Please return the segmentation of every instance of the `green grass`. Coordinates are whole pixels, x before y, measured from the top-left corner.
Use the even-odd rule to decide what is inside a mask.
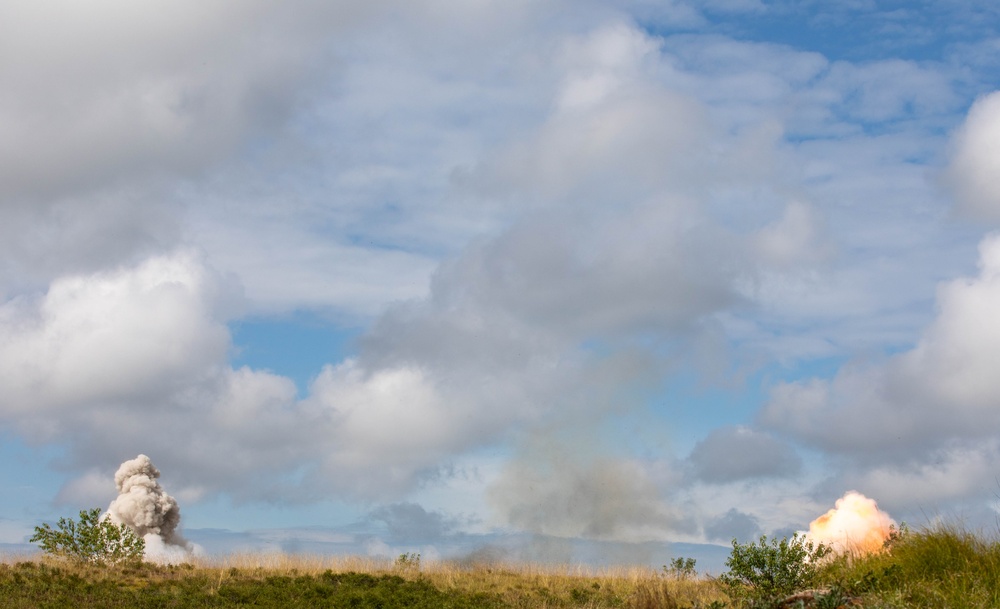
[[[457,609],[502,607],[500,599],[488,595],[441,591],[424,579],[406,579],[398,575],[326,572],[316,575],[273,574],[262,576],[231,571],[222,576],[209,569],[182,570],[147,566],[110,572],[30,562],[0,566],[0,606],[29,608],[128,607],[172,608],[191,607],[272,607],[305,608],[318,607],[393,608],[397,607]]]
[[[862,597],[866,607],[976,608],[1000,608],[1000,542],[993,536],[976,535],[952,525],[936,525],[925,530],[906,532],[883,553],[839,562],[826,574],[829,580]]]
[[[569,567],[558,568],[529,565],[428,563],[274,555],[249,555],[168,567],[147,564],[119,567],[102,567],[49,558],[0,563],[0,608],[60,608],[313,607],[489,609],[511,607],[525,609],[585,608],[666,609],[725,607],[741,609],[751,604],[728,599],[722,586],[713,580],[642,568],[613,568],[596,571]],[[840,558],[823,565],[814,586],[826,590],[803,606],[831,609],[848,601],[865,608],[1000,608],[1000,543],[993,537],[971,534],[957,527],[937,526],[905,533],[881,554]]]
[[[485,609],[516,607],[527,609],[584,608],[652,609],[656,607],[699,607],[721,597],[715,587],[706,581],[673,577],[647,569],[620,569],[594,573],[578,569],[501,565],[461,566],[444,562],[419,567],[359,560],[347,562],[351,570],[322,569],[322,559],[281,556],[244,557],[213,563],[164,567],[149,564],[112,568],[51,559],[0,564],[0,607],[97,608],[282,607]]]

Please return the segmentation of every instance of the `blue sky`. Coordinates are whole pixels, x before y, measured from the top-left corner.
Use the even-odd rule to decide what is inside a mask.
[[[1000,93],[1000,10],[991,2],[823,2],[590,0],[293,2],[35,2],[12,0],[0,10],[0,545],[22,550],[36,523],[111,502],[117,465],[142,453],[150,456],[181,506],[185,533],[211,553],[248,549],[449,557],[490,551],[511,559],[661,563],[679,553],[717,566],[730,538],[801,530],[849,489],[864,492],[899,521],[955,516],[974,526],[995,523],[1000,427],[1000,383],[992,357],[1000,343]]]

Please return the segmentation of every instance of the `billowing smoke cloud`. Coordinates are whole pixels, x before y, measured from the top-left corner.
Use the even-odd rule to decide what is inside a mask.
[[[632,543],[667,538],[672,532],[693,530],[696,526],[663,496],[662,488],[666,483],[655,469],[655,465],[632,459],[583,454],[572,444],[552,441],[549,447],[533,446],[508,464],[488,492],[490,502],[504,524],[536,535],[561,538],[583,537],[596,540]]]
[[[191,557],[195,551],[194,545],[184,539],[178,531],[181,516],[177,501],[165,492],[157,480],[161,473],[146,455],[140,454],[134,459],[122,463],[115,475],[115,482],[119,495],[110,505],[107,512],[111,521],[117,524],[125,523],[146,541],[145,559],[165,563],[179,562]]]
[[[865,554],[880,551],[896,523],[887,513],[879,509],[875,501],[855,491],[848,491],[844,496],[836,501],[835,507],[813,521],[806,536],[808,540],[830,546],[836,553]]]

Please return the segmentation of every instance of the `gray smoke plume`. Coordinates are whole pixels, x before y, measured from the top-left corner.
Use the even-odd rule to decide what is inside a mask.
[[[167,494],[156,479],[160,476],[160,472],[146,455],[140,454],[134,459],[122,463],[115,475],[115,482],[119,495],[110,505],[107,511],[109,519],[116,524],[126,524],[146,541],[145,559],[156,562],[167,563],[181,562],[192,557],[195,547],[181,537],[177,529],[180,523],[180,511],[176,500]]]

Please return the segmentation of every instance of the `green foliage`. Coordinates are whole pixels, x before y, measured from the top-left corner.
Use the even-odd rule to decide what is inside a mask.
[[[168,607],[177,609],[251,606],[262,608],[300,609],[348,607],[362,609],[500,609],[505,606],[497,596],[440,590],[425,580],[407,580],[399,576],[327,572],[315,575],[254,577],[247,575],[225,578],[216,572],[195,569],[184,572],[178,569],[149,565],[113,572],[87,565],[75,572],[72,567],[55,567],[44,564],[20,563],[15,565],[0,564],[0,606],[13,609],[104,607],[121,609],[155,607]]]
[[[770,539],[762,535],[758,542],[740,544],[734,538],[732,552],[726,562],[729,571],[719,576],[718,581],[726,587],[729,594],[733,599],[744,601],[751,606],[767,606],[795,592],[815,585],[818,580],[820,560],[830,554],[831,549],[822,544],[816,545],[796,534],[792,538]]]
[[[696,567],[696,559],[692,558],[677,557],[670,560],[670,564],[663,566],[664,573],[679,579],[686,579],[694,577],[696,574],[695,565]]]
[[[101,511],[99,507],[89,510],[84,510],[79,513],[79,522],[69,518],[60,518],[56,528],[52,528],[47,522],[35,527],[34,535],[29,539],[33,543],[38,543],[42,550],[51,555],[63,557],[78,561],[102,565],[118,565],[141,562],[145,548],[145,541],[125,524],[117,525],[100,517]]]
[[[419,571],[420,567],[420,553],[411,553],[407,552],[400,555],[397,558],[395,562],[395,568],[402,570],[408,570]]]

